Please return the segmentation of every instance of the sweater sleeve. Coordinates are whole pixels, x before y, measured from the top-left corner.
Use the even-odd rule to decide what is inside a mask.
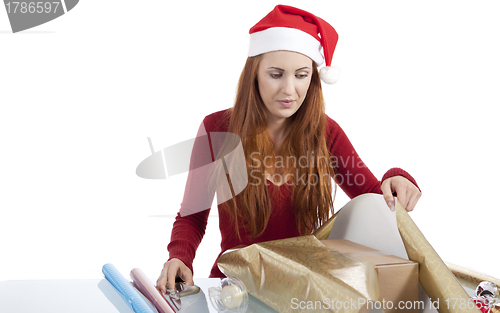
[[[169,246],[168,244],[169,259],[176,258],[184,262],[187,267],[193,271],[193,261],[196,255],[196,251],[204,236],[211,205],[213,200],[214,194],[210,194],[211,190],[206,184],[206,173],[203,166],[214,161],[213,151],[209,133],[217,130],[215,127],[215,120],[213,115],[209,115],[203,120],[194,143],[190,160],[190,170],[188,174],[184,196],[179,212],[176,217],[173,226]]]
[[[168,246],[169,255],[169,259],[176,258],[182,261],[193,273],[193,261],[198,247],[205,233],[208,217],[210,210],[208,209],[197,213],[185,216],[181,216],[179,212],[173,225],[170,242]]]
[[[382,194],[381,187],[381,182],[372,173],[358,155],[352,144],[345,133],[337,123],[327,116],[327,146],[330,152],[330,156],[331,164],[334,169],[334,178],[336,182],[351,199],[362,194],[369,193],[373,193]],[[381,181],[394,176],[402,176],[408,179],[418,187],[416,182],[411,175],[399,168],[390,169],[383,177]]]

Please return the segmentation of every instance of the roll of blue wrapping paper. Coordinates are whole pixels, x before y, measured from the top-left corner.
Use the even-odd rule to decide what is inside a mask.
[[[102,271],[105,277],[115,288],[119,292],[121,296],[132,310],[137,313],[156,313],[146,302],[133,286],[130,284],[112,264],[108,263],[103,266]]]

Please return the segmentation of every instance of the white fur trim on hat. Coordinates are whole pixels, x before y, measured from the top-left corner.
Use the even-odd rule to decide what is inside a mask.
[[[340,67],[336,66],[326,66],[322,68],[321,68],[319,73],[321,80],[328,84],[332,84],[336,83],[339,79],[340,77],[341,71]]]
[[[297,52],[305,55],[312,59],[318,66],[324,62],[324,58],[320,51],[321,49],[321,43],[315,38],[309,34],[300,30],[294,28],[280,27],[273,27],[265,30],[253,33],[250,36],[250,40],[248,56],[254,56],[268,52],[275,51],[284,50]]]

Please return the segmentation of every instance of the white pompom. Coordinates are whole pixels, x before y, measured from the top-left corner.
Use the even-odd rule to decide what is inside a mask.
[[[340,77],[341,71],[340,67],[336,66],[332,66],[332,67],[327,66],[320,69],[320,76],[321,80],[328,84],[333,84],[337,82],[338,81]]]

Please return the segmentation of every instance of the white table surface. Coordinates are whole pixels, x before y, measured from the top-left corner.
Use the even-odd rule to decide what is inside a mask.
[[[62,313],[134,313],[127,305],[112,285],[105,279],[96,279],[92,280],[22,280],[0,281],[0,313],[30,313],[39,312]],[[183,306],[181,312],[206,313],[204,312],[216,313],[208,298],[208,288],[219,285],[220,280],[216,278],[199,278],[194,280],[201,289],[203,293],[196,295],[182,298]],[[275,312],[251,296],[248,313],[256,313]]]

